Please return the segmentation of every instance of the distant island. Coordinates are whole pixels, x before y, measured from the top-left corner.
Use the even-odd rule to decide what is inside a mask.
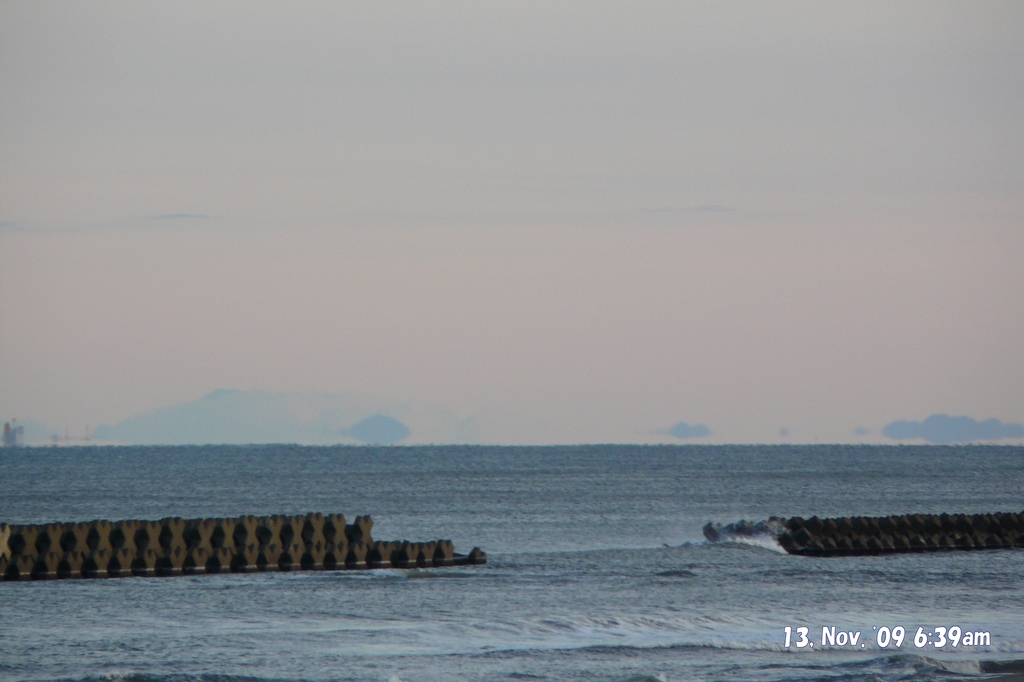
[[[96,440],[103,442],[145,444],[277,443],[286,442],[313,444],[366,444],[385,445],[398,443],[412,435],[412,429],[395,414],[388,414],[394,407],[370,397],[343,394],[283,393],[249,390],[218,389],[200,399],[150,411],[124,420],[116,424],[97,428],[93,434]]]
[[[883,427],[882,432],[886,437],[896,440],[922,439],[930,443],[947,444],[1024,438],[1024,425],[1017,423],[1005,423],[993,418],[981,421],[965,416],[952,416],[945,414],[934,414],[922,421],[894,421]]]

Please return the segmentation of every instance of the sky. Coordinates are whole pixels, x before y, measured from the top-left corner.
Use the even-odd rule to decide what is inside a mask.
[[[1024,4],[1017,2],[761,2],[63,3],[9,1],[0,6],[0,414],[76,433],[227,389],[373,396],[397,406],[425,405],[482,425],[475,439],[503,443],[670,442],[667,431],[681,421],[711,430],[702,442],[854,442],[881,438],[884,424],[941,413],[1024,422]]]

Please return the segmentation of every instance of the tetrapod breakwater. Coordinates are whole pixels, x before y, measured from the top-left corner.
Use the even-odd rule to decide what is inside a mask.
[[[980,514],[914,514],[873,517],[864,516],[827,518],[811,517],[807,519],[798,516],[785,519],[778,517],[755,523],[741,521],[724,526],[710,523],[703,528],[708,541],[717,542],[771,536],[790,554],[821,557],[899,553],[968,550],[987,550],[1024,548],[1024,513],[1000,512]]]
[[[249,516],[199,519],[167,518],[155,521],[135,520],[17,525],[0,524],[0,580],[89,579],[140,576],[159,577],[210,573],[309,570],[359,570],[393,568],[425,568],[486,563],[486,554],[477,547],[465,555],[455,553],[451,540],[421,542],[373,540],[371,533],[374,520],[369,516],[357,516],[350,525],[341,514],[312,513],[298,516]]]

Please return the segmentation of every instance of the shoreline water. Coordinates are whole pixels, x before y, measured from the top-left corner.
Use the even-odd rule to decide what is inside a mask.
[[[375,537],[451,536],[457,547],[479,545],[489,553],[487,566],[420,570],[213,575],[172,580],[113,580],[0,583],[0,679],[27,681],[125,679],[135,682],[393,680],[785,680],[794,679],[967,680],[1012,675],[1024,659],[1024,550],[820,558],[795,556],[754,544],[707,544],[700,530],[704,524],[775,515],[836,516],[999,511],[1024,506],[1024,447],[583,446],[575,448],[331,448],[210,446],[183,448],[62,448],[0,457],[0,518],[39,523],[57,519],[132,518],[294,512],[318,508],[373,514]],[[954,627],[991,634],[988,647],[914,647],[916,628]],[[822,627],[861,633],[857,648],[820,645]],[[879,648],[875,627],[906,629],[902,647]],[[814,648],[784,647],[786,628],[808,627]]]

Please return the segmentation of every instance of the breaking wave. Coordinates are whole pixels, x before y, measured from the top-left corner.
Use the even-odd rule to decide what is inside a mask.
[[[767,521],[751,522],[743,520],[725,525],[718,523],[709,522],[703,528],[703,533],[708,542],[713,544],[728,543],[735,543],[756,546],[785,554],[785,551],[779,543],[778,538],[785,530],[782,519],[777,517],[770,517]]]

